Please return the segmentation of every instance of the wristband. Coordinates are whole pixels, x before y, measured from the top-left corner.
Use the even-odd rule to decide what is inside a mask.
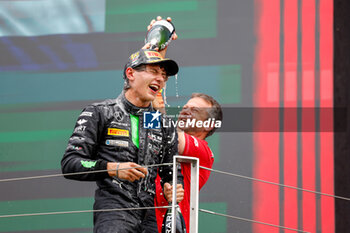
[[[114,176],[118,178],[118,172],[120,163],[117,163],[116,172],[116,176]]]

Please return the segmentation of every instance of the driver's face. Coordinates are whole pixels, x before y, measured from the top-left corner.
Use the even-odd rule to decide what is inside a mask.
[[[134,74],[135,78],[133,82],[132,88],[142,101],[153,101],[159,91],[164,87],[166,82],[168,78],[164,69],[158,65],[145,65],[140,68],[136,69],[134,69]]]

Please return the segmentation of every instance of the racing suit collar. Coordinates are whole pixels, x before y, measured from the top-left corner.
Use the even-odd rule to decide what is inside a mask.
[[[146,107],[138,107],[134,105],[126,99],[124,91],[119,97],[125,108],[125,110],[131,114],[140,116],[143,115],[143,112],[148,112],[153,111],[152,105],[150,103],[150,106]]]

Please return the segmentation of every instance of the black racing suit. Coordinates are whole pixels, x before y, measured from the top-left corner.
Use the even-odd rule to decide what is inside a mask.
[[[151,106],[146,108],[139,108],[129,102],[122,93],[117,99],[109,100],[86,107],[79,116],[73,133],[69,140],[68,146],[61,162],[63,174],[68,173],[103,170],[107,170],[107,162],[134,162],[140,165],[148,165],[164,163],[172,163],[173,156],[178,153],[177,133],[164,115],[160,116],[161,129],[147,129],[143,127],[144,120],[143,113],[154,111]],[[172,181],[172,166],[164,166],[148,168],[148,175],[144,178],[134,182],[110,177],[107,172],[93,173],[69,176],[65,178],[86,181],[96,181],[98,187],[95,193],[94,210],[104,209],[150,207],[154,207],[155,181],[158,169],[163,184]],[[157,229],[153,211],[128,210],[128,211],[94,212],[94,232],[118,232],[122,233],[131,232],[156,232],[143,227],[150,224],[152,229]],[[183,184],[183,178],[179,170],[178,182]],[[162,126],[167,121],[167,127]]]

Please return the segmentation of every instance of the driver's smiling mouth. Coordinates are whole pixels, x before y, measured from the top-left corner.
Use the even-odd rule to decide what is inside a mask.
[[[150,86],[149,84],[149,88],[154,92],[157,92],[160,88],[158,85],[152,84]]]

